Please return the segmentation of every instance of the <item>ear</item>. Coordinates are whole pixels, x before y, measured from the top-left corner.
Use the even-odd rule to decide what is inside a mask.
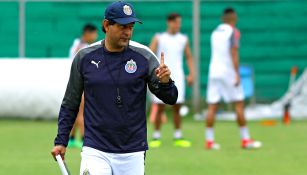
[[[104,19],[102,22],[102,25],[105,31],[107,32],[109,30],[108,26],[109,28],[109,24],[108,20]]]

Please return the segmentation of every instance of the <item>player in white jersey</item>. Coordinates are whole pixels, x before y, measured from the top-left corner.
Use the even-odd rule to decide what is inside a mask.
[[[97,39],[98,35],[96,26],[92,24],[87,24],[83,27],[82,36],[80,38],[76,38],[73,43],[71,47],[70,48],[69,53],[69,57],[73,59],[80,49],[84,48],[95,42]]]
[[[185,100],[185,79],[190,86],[193,82],[194,78],[194,69],[193,60],[189,44],[188,37],[180,32],[181,24],[181,17],[178,13],[173,13],[167,16],[167,31],[162,33],[157,34],[154,36],[150,45],[151,50],[158,55],[163,52],[168,59],[164,60],[172,71],[172,77],[178,89],[178,97],[176,105],[173,106],[173,118],[175,130],[174,135],[174,146],[183,147],[190,147],[191,145],[190,141],[183,139],[183,135],[181,129],[181,117],[179,112],[181,105]],[[152,96],[153,110],[156,104],[157,106],[156,116],[154,122],[154,127],[153,140],[149,144],[150,147],[158,147],[162,144],[160,139],[161,135],[160,131],[162,115],[164,114],[165,104],[160,100],[154,96]],[[189,71],[189,75],[185,78],[183,67],[183,62],[184,54],[185,54],[188,67]]]
[[[214,132],[213,128],[215,115],[218,108],[218,104],[222,99],[227,103],[234,103],[237,116],[237,122],[240,127],[241,143],[242,148],[257,148],[261,147],[261,142],[252,140],[249,133],[246,120],[244,116],[244,96],[242,87],[240,83],[239,66],[239,46],[240,32],[235,27],[237,20],[237,16],[235,12],[231,7],[224,10],[223,19],[223,24],[220,24],[213,32],[211,36],[211,60],[209,70],[208,86],[207,93],[208,111],[206,123],[206,130],[205,134],[206,138],[205,147],[208,149],[217,149],[221,146],[214,141]]]
[[[73,43],[74,44],[70,47],[69,56],[72,60],[78,52],[80,50],[88,46],[93,43],[97,40],[97,27],[92,24],[86,24],[83,28],[82,35],[80,38],[76,38]],[[78,113],[76,121],[71,131],[69,140],[68,147],[72,148],[76,147],[81,148],[83,144],[84,130],[84,121],[83,117],[84,107],[84,98],[82,95],[82,99],[80,104],[79,113]],[[77,127],[79,129],[81,138],[81,142],[76,139],[75,140],[76,131]]]

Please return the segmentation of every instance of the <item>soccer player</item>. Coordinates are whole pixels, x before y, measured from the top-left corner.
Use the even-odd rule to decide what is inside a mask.
[[[242,148],[250,149],[255,148],[259,148],[262,144],[258,141],[253,141],[250,136],[247,126],[246,120],[244,116],[244,96],[241,84],[240,85],[239,64],[239,46],[240,34],[239,30],[235,27],[237,22],[237,15],[233,8],[228,8],[224,10],[223,18],[223,23],[218,26],[213,32],[211,36],[211,60],[209,70],[209,77],[207,93],[208,111],[206,123],[207,128],[205,133],[206,139],[205,146],[208,149],[219,149],[220,145],[214,142],[214,132],[213,128],[216,112],[218,108],[218,103],[223,99],[227,103],[234,103],[237,116],[237,122],[240,127],[241,143]]]
[[[88,46],[96,41],[98,36],[97,29],[95,25],[91,24],[86,24],[83,28],[82,32],[82,36],[80,38],[76,38],[73,43],[71,47],[70,48],[69,53],[69,57],[73,59],[79,50]]]
[[[164,56],[162,53],[160,64],[150,48],[130,40],[133,32],[134,23],[141,22],[136,16],[132,5],[122,1],[114,2],[107,6],[104,19],[102,23],[102,27],[105,34],[105,39],[79,51],[72,64],[70,77],[66,91],[60,110],[58,122],[58,132],[54,142],[55,145],[51,152],[53,156],[60,154],[64,159],[70,131],[76,118],[80,103],[82,94],[84,90],[84,118],[85,130],[84,144],[82,149],[80,175],[86,174],[97,175],[144,175],[144,166],[145,152],[148,148],[147,139],[146,114],[145,110],[146,106],[146,101],[147,85],[150,91],[167,104],[175,104],[178,96],[178,92],[174,83],[170,78],[171,72],[164,62]]]
[[[91,24],[86,24],[83,28],[82,36],[81,37],[74,40],[73,44],[70,49],[69,56],[72,60],[73,59],[79,50],[88,46],[97,40],[97,35],[98,37],[96,25],[95,26]],[[78,112],[76,121],[71,131],[69,140],[68,145],[68,147],[74,148],[75,147],[81,148],[83,144],[84,136],[84,120],[83,116],[84,108],[84,98],[82,94],[82,99],[80,105],[79,112]],[[81,138],[81,142],[75,139],[76,131],[78,128],[80,133]]]
[[[167,58],[166,62],[172,71],[172,77],[174,78],[176,85],[178,89],[178,99],[176,103],[173,107],[173,120],[175,129],[173,137],[174,137],[174,146],[183,147],[191,147],[191,142],[183,138],[183,135],[181,129],[181,117],[179,112],[181,105],[185,100],[185,77],[183,67],[183,58],[185,53],[187,63],[189,70],[189,74],[186,78],[188,84],[191,85],[194,79],[194,69],[193,60],[189,44],[188,37],[180,32],[181,24],[181,17],[178,13],[173,13],[168,15],[167,20],[167,28],[166,32],[161,33],[154,36],[150,45],[151,50],[159,55],[163,52]],[[158,109],[156,114],[156,118],[154,124],[153,140],[149,144],[150,147],[160,147],[161,143],[161,135],[160,131],[161,125],[161,119],[164,113],[165,105],[163,102],[154,96],[153,96],[152,100],[154,109],[154,105],[158,105]]]

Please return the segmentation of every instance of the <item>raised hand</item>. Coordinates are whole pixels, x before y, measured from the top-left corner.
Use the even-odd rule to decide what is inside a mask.
[[[161,83],[167,83],[169,82],[171,73],[169,69],[164,63],[164,54],[162,51],[161,55],[161,59],[159,67],[156,70],[156,75]]]

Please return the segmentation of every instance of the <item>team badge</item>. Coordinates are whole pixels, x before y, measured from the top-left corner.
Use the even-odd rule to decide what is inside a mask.
[[[132,10],[130,6],[126,5],[124,6],[123,7],[123,11],[125,14],[130,16],[132,14]]]
[[[137,69],[137,67],[136,62],[131,59],[129,62],[128,60],[125,66],[125,68],[126,72],[131,73],[129,74],[134,73],[135,73]]]

